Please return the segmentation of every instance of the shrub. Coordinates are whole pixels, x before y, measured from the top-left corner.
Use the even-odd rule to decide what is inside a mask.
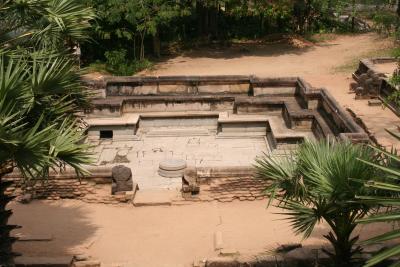
[[[395,14],[389,12],[385,12],[381,11],[375,14],[373,18],[374,25],[376,30],[381,34],[382,33],[389,35],[391,34],[397,23],[397,18]]]
[[[132,61],[128,59],[127,50],[123,49],[108,51],[105,52],[106,62],[106,70],[115,75],[122,76],[129,76],[144,69],[148,68],[153,64],[146,59],[139,61]]]

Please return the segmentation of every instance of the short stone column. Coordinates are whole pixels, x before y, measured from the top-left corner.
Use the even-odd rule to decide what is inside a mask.
[[[160,176],[168,178],[180,178],[182,177],[187,165],[186,166],[186,161],[185,161],[181,159],[168,159],[161,162],[160,163],[158,172]]]

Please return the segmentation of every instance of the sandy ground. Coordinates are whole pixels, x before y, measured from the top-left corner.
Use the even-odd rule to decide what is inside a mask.
[[[393,74],[393,70],[396,69],[397,65],[397,63],[395,62],[387,62],[389,63],[385,63],[375,64],[376,70],[380,72],[384,73],[388,76],[391,77]]]
[[[19,232],[28,235],[53,235],[52,242],[18,242],[15,246],[15,250],[29,256],[47,256],[70,255],[83,252],[98,258],[103,262],[103,266],[186,266],[194,260],[215,256],[213,238],[215,231],[222,231],[224,247],[236,249],[243,253],[258,253],[267,251],[280,244],[297,242],[301,241],[301,237],[295,236],[287,221],[282,220],[282,216],[274,213],[280,210],[273,208],[266,209],[266,201],[192,204],[183,206],[135,208],[129,205],[121,206],[86,204],[76,201],[66,200],[57,202],[35,201],[28,205],[13,203],[11,207],[15,212],[11,222],[24,226]],[[400,124],[400,120],[390,110],[379,107],[369,107],[364,100],[354,101],[354,95],[348,93],[348,86],[351,81],[351,73],[334,73],[333,69],[377,48],[387,45],[386,41],[379,40],[373,33],[355,36],[342,36],[317,46],[300,49],[296,49],[281,44],[249,46],[246,50],[236,47],[218,50],[200,49],[162,62],[153,70],[142,73],[148,75],[205,75],[228,74],[249,74],[261,76],[302,76],[314,86],[327,88],[344,107],[351,107],[375,134],[380,142],[386,145],[396,144],[394,140],[383,130]],[[322,234],[326,232],[326,226],[318,226],[312,237],[304,241],[304,245],[314,245],[323,244]],[[380,226],[357,229],[365,239],[366,232],[370,236],[382,230]]]
[[[350,107],[366,124],[375,135],[380,143],[385,146],[397,145],[400,149],[398,142],[383,129],[400,125],[400,119],[388,109],[382,109],[382,107],[370,107],[367,100],[354,100],[354,94],[349,94],[349,85],[352,80],[351,73],[355,70],[336,72],[336,68],[363,57],[373,51],[390,46],[390,41],[386,39],[383,40],[375,34],[352,35],[338,36],[332,40],[327,41],[315,46],[302,48],[294,48],[287,44],[273,44],[263,45],[259,44],[247,45],[245,50],[241,45],[223,49],[198,49],[167,60],[155,65],[154,69],[142,72],[140,75],[254,75],[262,77],[293,76],[301,76],[314,86],[327,88],[343,107]]]
[[[266,201],[219,203],[215,202],[176,206],[141,207],[88,204],[71,200],[53,202],[43,201],[35,201],[29,205],[15,204],[11,205],[15,212],[11,223],[16,223],[23,226],[21,233],[25,235],[42,236],[50,235],[54,238],[48,242],[17,242],[15,250],[22,253],[26,256],[44,256],[51,257],[84,253],[98,258],[104,266],[130,266],[149,267],[190,266],[193,261],[217,256],[214,247],[214,234],[218,231],[222,233],[223,247],[238,250],[243,255],[252,255],[268,252],[282,244],[301,242],[302,238],[294,234],[287,221],[282,220],[282,215],[278,215],[279,209],[272,207],[266,209]],[[303,242],[304,246],[326,245],[326,241],[321,237],[327,230],[326,225],[318,225],[312,236]],[[361,233],[362,238],[373,235],[389,226],[371,227],[357,229],[356,233]]]

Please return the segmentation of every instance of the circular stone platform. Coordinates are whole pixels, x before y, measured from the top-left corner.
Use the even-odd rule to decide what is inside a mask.
[[[158,172],[160,176],[170,178],[178,178],[183,176],[183,173],[187,165],[186,166],[186,161],[179,159],[168,159],[161,162],[160,163]]]

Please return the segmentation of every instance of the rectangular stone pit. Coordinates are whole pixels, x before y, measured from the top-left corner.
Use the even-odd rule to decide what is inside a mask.
[[[85,112],[85,119],[87,125],[88,141],[95,145],[94,152],[98,168],[110,168],[121,163],[132,169],[134,183],[138,183],[140,190],[178,189],[182,187],[182,178],[165,178],[158,175],[159,163],[165,159],[176,158],[185,160],[188,166],[196,169],[199,177],[200,195],[194,197],[224,201],[228,199],[249,200],[260,199],[264,197],[260,192],[267,185],[262,181],[258,181],[252,178],[252,165],[256,157],[268,153],[284,157],[305,140],[317,140],[329,137],[357,142],[369,142],[368,137],[324,88],[315,88],[300,78],[295,77],[281,78],[262,78],[251,76],[166,76],[162,77],[106,77],[101,81],[86,84],[94,86],[93,90],[105,92],[104,98],[99,94],[93,99],[91,108]],[[87,182],[84,189],[90,191],[88,187],[101,188],[100,183]],[[47,186],[45,191],[66,187],[65,185],[55,186],[58,182],[53,186]],[[108,202],[117,201],[113,198],[127,199],[122,196],[111,196]],[[94,202],[99,191],[86,200]]]
[[[368,138],[360,127],[356,125],[325,89],[314,88],[300,78],[293,77],[283,78],[260,78],[252,76],[165,76],[163,77],[106,77],[103,83],[107,94],[106,98],[93,100],[94,110],[98,107],[104,108],[105,103],[118,103],[122,118],[128,115],[136,116],[135,123],[123,125],[119,122],[118,127],[126,127],[125,133],[120,128],[114,129],[112,143],[98,143],[98,164],[112,165],[116,154],[121,149],[128,149],[127,165],[133,169],[133,174],[139,185],[149,189],[162,188],[174,188],[181,184],[179,180],[167,180],[157,175],[158,163],[164,159],[174,157],[186,160],[189,165],[197,168],[210,167],[220,167],[251,166],[255,157],[266,153],[287,154],[305,140],[323,139],[329,136],[347,139],[354,137],[359,141],[368,142]],[[110,130],[109,125],[95,125],[92,118],[95,112],[89,112],[87,116],[89,121],[89,132],[104,130]],[[148,94],[140,90],[147,88]],[[110,117],[110,122],[118,119]]]

